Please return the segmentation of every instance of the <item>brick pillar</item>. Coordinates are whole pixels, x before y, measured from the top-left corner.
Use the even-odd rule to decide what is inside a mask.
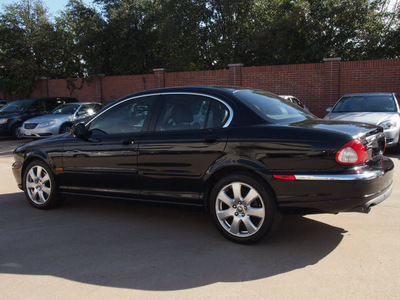
[[[94,78],[96,101],[100,101],[100,103],[104,104],[103,93],[103,79],[105,76],[105,74],[99,74],[94,77]]]
[[[241,63],[237,63],[235,64],[230,64],[228,65],[229,69],[229,81],[231,85],[236,86],[242,86],[242,74],[243,64]]]
[[[330,105],[335,103],[339,99],[340,95],[340,72],[341,58],[324,58],[323,61],[324,62],[323,69],[323,78],[324,100]]]
[[[155,77],[155,88],[164,88],[165,86],[165,75],[166,69],[164,68],[160,68],[156,69],[153,69],[153,70]]]
[[[41,97],[49,97],[49,77],[41,77],[40,79],[41,93]]]

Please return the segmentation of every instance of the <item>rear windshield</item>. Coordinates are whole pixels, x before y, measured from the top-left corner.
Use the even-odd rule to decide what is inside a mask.
[[[395,101],[392,95],[355,95],[353,96],[345,96],[340,99],[336,104],[332,111],[337,113],[346,112],[396,112],[397,110]]]
[[[235,92],[235,96],[237,97],[252,110],[258,115],[268,122],[276,124],[299,122],[308,119],[313,119],[317,117],[288,100],[283,99],[276,95],[260,90],[240,90]]]

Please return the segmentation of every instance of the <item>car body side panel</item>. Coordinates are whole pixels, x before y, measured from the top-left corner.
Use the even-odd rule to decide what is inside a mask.
[[[145,199],[154,199],[160,201],[188,201],[193,204],[200,204],[202,203],[199,197],[201,190],[201,180],[207,170],[217,159],[223,155],[227,139],[223,129],[215,130],[202,130],[174,132],[149,133],[144,135],[140,141],[138,165],[142,190],[142,197]]]
[[[137,168],[137,160],[138,142],[141,135],[121,135],[110,138],[106,137],[99,139],[82,140],[71,137],[66,140],[63,152],[63,166],[64,172],[59,176],[60,188],[72,192],[99,194],[100,193],[119,194],[131,197],[137,197],[140,193]]]

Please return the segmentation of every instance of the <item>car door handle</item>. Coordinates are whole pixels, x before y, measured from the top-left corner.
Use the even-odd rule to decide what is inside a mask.
[[[125,139],[127,140],[122,140],[122,145],[127,146],[131,145],[135,143],[135,141],[131,139]]]
[[[204,141],[204,143],[209,144],[216,144],[219,140],[219,138],[214,136],[209,136],[211,137],[206,137]]]

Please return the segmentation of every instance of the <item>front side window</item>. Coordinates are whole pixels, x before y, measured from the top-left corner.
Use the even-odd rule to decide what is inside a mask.
[[[151,108],[155,99],[154,95],[146,97],[128,100],[118,104],[112,107],[93,120],[89,125],[89,133],[92,135],[136,133],[141,131],[149,114]]]
[[[218,128],[224,126],[230,115],[229,109],[222,103],[215,99],[200,95],[182,94],[172,94],[170,95],[164,95],[163,103],[156,127],[156,131],[169,131],[188,130],[210,128]]]

